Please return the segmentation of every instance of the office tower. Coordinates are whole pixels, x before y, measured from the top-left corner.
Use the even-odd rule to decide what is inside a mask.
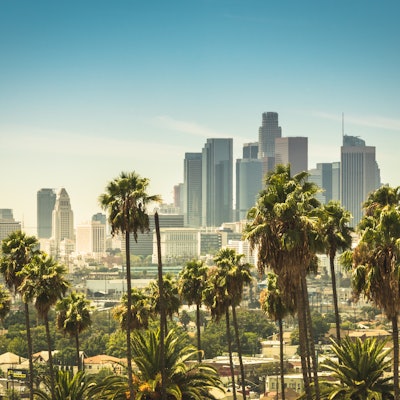
[[[308,137],[284,137],[282,138],[277,138],[275,141],[275,161],[276,165],[281,164],[285,165],[290,164],[291,174],[293,176],[299,172],[308,171]]]
[[[97,221],[104,225],[106,225],[106,215],[102,213],[97,213],[92,216],[92,221]]]
[[[153,251],[153,232],[155,228],[155,223],[154,214],[149,214],[149,232],[141,233],[138,234],[137,242],[136,243],[132,234],[130,237],[130,253],[136,256],[146,257],[152,255]],[[183,214],[161,214],[161,211],[159,211],[159,222],[160,228],[184,228],[184,218]],[[125,240],[122,240],[121,245],[121,250],[124,255],[125,253]]]
[[[106,249],[106,225],[100,221],[92,220],[90,222],[78,225],[76,231],[76,252],[84,254],[105,253]]]
[[[236,159],[236,219],[239,221],[246,218],[248,210],[255,205],[257,196],[262,188],[263,165],[261,160],[257,158],[258,152],[258,143],[248,143],[243,145],[243,159]]]
[[[308,171],[310,175],[308,180],[315,183],[323,191],[316,194],[316,198],[323,204],[327,203],[333,199],[333,163],[318,163],[315,169],[312,169]]]
[[[7,237],[12,233],[16,231],[21,231],[21,223],[14,220],[13,213],[12,209],[0,209],[0,242]]]
[[[343,144],[341,147],[341,201],[343,206],[350,211],[353,217],[352,226],[356,226],[359,222],[362,216],[362,205],[367,198],[369,193],[377,189],[380,185],[380,175],[376,160],[375,151],[375,147],[371,146],[366,146],[365,141],[357,137],[345,135],[343,137]]]
[[[37,232],[38,238],[50,238],[52,234],[52,215],[54,208],[56,200],[56,194],[54,189],[44,188],[37,191]]]
[[[57,194],[56,200],[52,216],[52,238],[55,243],[56,249],[58,249],[61,242],[66,239],[74,242],[74,232],[73,217],[73,213],[71,209],[70,199],[68,193],[63,187]]]
[[[208,139],[202,150],[202,226],[218,226],[225,222],[230,222],[232,219],[233,197],[233,139],[216,138]]]
[[[341,200],[340,191],[340,162],[333,162],[332,165],[332,200],[339,201]]]
[[[273,170],[275,166],[275,139],[282,137],[282,132],[281,128],[278,124],[278,113],[274,112],[268,112],[262,114],[262,124],[259,130],[259,139],[258,158],[263,160],[263,176],[265,176],[268,172]]]
[[[176,185],[175,185],[173,189],[173,205],[175,208],[181,210],[178,212],[183,213],[183,211],[185,202],[185,198],[184,183],[180,183]]]
[[[185,199],[183,212],[185,216],[185,225],[189,227],[201,227],[202,209],[202,153],[185,153],[184,166],[184,194]]]

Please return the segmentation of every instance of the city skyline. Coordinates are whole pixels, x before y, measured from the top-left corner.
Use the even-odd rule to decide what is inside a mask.
[[[165,201],[172,202],[173,186],[183,181],[183,162],[186,152],[200,152],[207,138],[233,138],[234,147],[233,160],[240,158],[244,143],[257,141],[261,114],[270,111],[278,112],[283,136],[308,136],[309,170],[318,163],[339,161],[342,141],[342,112],[344,112],[344,134],[362,137],[369,146],[374,145],[383,183],[399,186],[397,147],[400,143],[399,44],[400,28],[396,20],[400,6],[395,0],[368,4],[360,1],[323,4],[317,1],[271,4],[261,1],[230,1],[156,2],[151,4],[121,1],[118,5],[103,1],[33,2],[0,2],[0,49],[3,61],[0,67],[0,149],[1,185],[0,208],[12,208],[16,221],[22,221],[26,230],[36,234],[36,193],[42,188],[67,189],[77,226],[101,210],[97,200],[108,182],[124,171],[134,170],[151,181],[150,192],[162,195]]]

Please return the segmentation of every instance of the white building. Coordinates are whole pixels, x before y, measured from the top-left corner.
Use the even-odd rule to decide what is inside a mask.
[[[163,263],[178,260],[188,260],[200,257],[200,234],[199,230],[191,228],[160,228],[160,238],[162,261]],[[156,234],[154,231],[153,238],[153,249],[152,262],[156,264],[158,259]]]
[[[92,221],[81,224],[77,226],[76,231],[76,252],[82,254],[99,254],[105,253],[106,249],[106,225],[98,221],[93,221]]]
[[[73,213],[71,207],[70,199],[68,194],[64,188],[63,188],[58,192],[52,216],[52,240],[54,241],[57,254],[60,250],[60,245],[62,241],[66,240],[70,242],[75,240],[74,236]]]

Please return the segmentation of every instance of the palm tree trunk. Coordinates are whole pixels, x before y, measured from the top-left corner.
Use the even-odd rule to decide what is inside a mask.
[[[304,276],[302,287],[303,285],[304,301],[306,314],[306,318],[308,337],[308,341],[310,348],[309,353],[311,356],[312,363],[313,379],[315,392],[315,396],[316,400],[319,400],[320,396],[318,376],[318,367],[317,363],[315,347],[312,322],[308,293],[306,279]]]
[[[127,319],[126,333],[127,355],[127,371],[128,375],[129,395],[130,400],[134,400],[134,390],[132,370],[132,362],[131,339],[131,314],[132,302],[131,279],[130,256],[130,235],[128,231],[125,232],[126,260],[126,269],[127,291]]]
[[[240,336],[238,326],[236,313],[236,309],[234,305],[232,305],[232,315],[235,333],[235,335],[238,351],[239,362],[241,374],[242,385],[242,392],[243,400],[246,400],[246,393],[245,374],[244,367],[242,357],[242,352],[240,340]]]
[[[235,377],[235,373],[232,354],[232,344],[230,330],[229,313],[229,309],[228,306],[225,312],[226,320],[226,333],[227,337],[228,349],[230,363],[230,367],[232,384],[233,396],[233,400],[237,400],[236,389]]]
[[[310,385],[310,381],[308,371],[307,361],[308,355],[307,335],[306,328],[306,318],[304,304],[304,296],[301,284],[298,291],[297,289],[296,296],[297,310],[299,330],[299,341],[300,349],[301,365],[305,392],[307,400],[311,400],[312,398]]]
[[[28,354],[29,364],[29,384],[30,400],[33,400],[33,386],[34,378],[33,359],[33,355],[32,342],[30,330],[29,311],[29,307],[28,303],[24,303],[25,313],[25,321],[27,333]]]
[[[285,387],[284,378],[285,374],[284,367],[284,348],[283,333],[283,329],[282,318],[279,318],[278,321],[279,330],[280,342],[280,365],[281,385],[281,400],[285,400]]]
[[[78,371],[84,370],[83,369],[81,366],[80,349],[79,340],[79,336],[78,329],[76,329],[75,332],[75,343],[76,351],[77,361]]]
[[[197,337],[198,359],[199,364],[202,360],[201,345],[201,340],[200,336],[201,332],[200,321],[200,305],[198,304],[196,304],[196,319]]]
[[[163,285],[162,266],[161,245],[160,230],[158,213],[156,212],[154,216],[155,218],[155,225],[157,244],[158,270],[158,285],[159,289],[160,311],[160,365],[162,382],[161,395],[161,400],[166,400],[167,397],[166,392],[166,381],[165,358],[165,337],[167,330],[166,314],[165,310]]]
[[[44,319],[46,334],[48,348],[49,366],[50,377],[51,391],[51,395],[53,400],[54,400],[55,392],[55,385],[54,370],[52,354],[51,338],[50,333],[48,317],[47,313],[44,315]]]
[[[335,273],[334,262],[335,254],[330,254],[330,266],[331,278],[333,295],[334,309],[335,316],[336,332],[336,337],[338,342],[340,342],[341,338],[340,329],[340,318],[339,313],[338,300],[336,282],[336,277]]]
[[[394,385],[394,398],[395,400],[399,400],[399,338],[398,319],[398,315],[396,314],[397,315],[392,318],[392,329],[393,351],[393,363]]]

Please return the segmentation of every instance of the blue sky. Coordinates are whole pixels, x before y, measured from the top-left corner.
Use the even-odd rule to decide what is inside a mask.
[[[383,181],[400,186],[398,151],[400,140],[400,1],[340,0],[290,1],[246,0],[125,1],[81,0],[58,1],[30,0],[0,0],[0,208],[13,208],[15,217],[34,231],[36,223],[36,191],[44,187],[65,187],[71,198],[76,224],[88,219],[99,210],[97,199],[107,183],[122,171],[134,170],[151,180],[150,192],[162,194],[166,201],[171,201],[173,185],[182,181],[184,152],[200,151],[208,137],[234,137],[235,157],[240,157],[242,143],[257,140],[262,111],[277,111],[284,136],[309,136],[309,169],[319,162],[339,161],[343,112],[345,116],[345,133],[360,137],[376,148]]]

